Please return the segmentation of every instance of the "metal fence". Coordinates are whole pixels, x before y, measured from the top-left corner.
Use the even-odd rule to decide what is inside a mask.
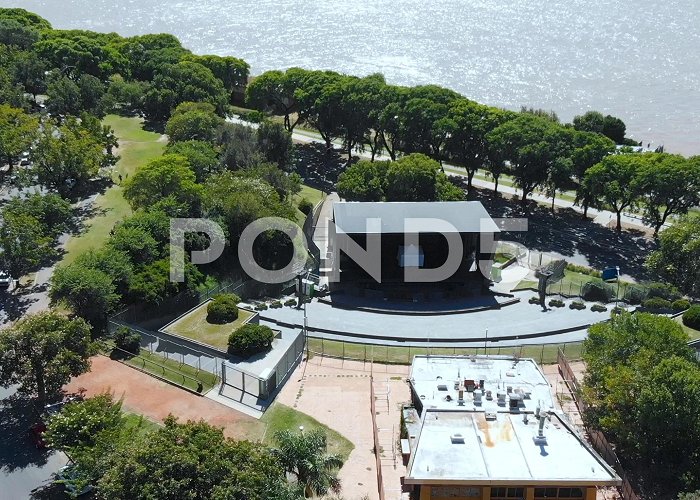
[[[592,445],[605,461],[613,467],[622,479],[622,484],[620,488],[621,493],[624,500],[641,500],[641,498],[635,493],[628,476],[621,464],[611,444],[608,442],[603,433],[598,430],[587,427],[586,429]],[[568,385],[577,407],[582,415],[588,410],[588,405],[581,396],[582,392],[582,388],[565,355],[562,351],[558,351],[557,360],[560,374],[566,383]]]
[[[495,354],[512,355],[527,358],[532,358],[540,364],[557,364],[557,354],[559,349],[568,354],[571,359],[580,359],[583,351],[583,342],[578,342],[551,344],[541,344],[510,346],[491,346],[487,347],[475,345],[471,347],[443,347],[431,346],[421,347],[378,345],[358,343],[346,341],[327,340],[322,338],[309,338],[309,351],[311,356],[327,357],[366,362],[373,362],[387,364],[410,365],[415,355],[452,355]]]
[[[376,406],[376,397],[374,389],[374,383],[373,378],[371,375],[370,378],[371,413],[372,417],[374,451],[376,462],[376,471],[377,475],[379,499],[381,500],[385,500],[385,495],[382,470],[382,466],[380,454],[380,447],[378,429],[376,418],[377,413]]]

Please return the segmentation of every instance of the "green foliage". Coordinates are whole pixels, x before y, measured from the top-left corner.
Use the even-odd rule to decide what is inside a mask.
[[[128,498],[132,499],[171,498],[198,500],[214,498],[243,498],[251,500],[283,499],[287,489],[284,473],[277,459],[264,446],[246,441],[233,441],[224,437],[222,430],[211,426],[202,421],[178,424],[173,416],[165,420],[165,426],[131,442],[124,443],[120,450],[112,455],[104,474],[97,484],[100,495],[106,498]]]
[[[19,392],[37,395],[40,404],[44,404],[48,397],[55,395],[71,378],[89,370],[90,364],[89,357],[96,352],[91,340],[89,325],[82,319],[68,319],[57,313],[48,311],[26,316],[10,327],[0,331],[0,385],[6,387],[19,383]]]
[[[551,307],[555,307],[560,308],[565,306],[565,303],[561,300],[557,299],[553,299],[549,301],[548,305]]]
[[[539,297],[535,296],[531,296],[528,301],[531,304],[540,304],[540,300]]]
[[[680,312],[690,308],[691,307],[691,303],[686,299],[678,299],[674,301],[673,300],[671,307],[674,312]]]
[[[37,119],[27,114],[21,109],[15,108],[6,104],[0,104],[0,159],[10,165],[10,168],[18,162],[21,154],[26,151],[29,151],[30,146],[37,137],[39,128],[39,123]]]
[[[148,230],[138,226],[132,226],[128,222],[118,225],[114,230],[108,242],[108,246],[116,251],[127,255],[130,261],[135,264],[140,264],[149,263],[160,257],[160,251],[158,243],[149,232]]]
[[[257,143],[260,150],[266,161],[276,164],[279,168],[284,169],[291,163],[291,158],[293,150],[292,136],[281,124],[270,121],[263,121],[257,129]]]
[[[195,173],[196,181],[199,183],[203,182],[210,176],[220,171],[220,166],[218,154],[213,145],[208,142],[197,140],[189,140],[168,145],[165,153],[182,156],[186,158],[190,168]]]
[[[241,59],[229,56],[205,55],[201,56],[197,55],[186,55],[183,60],[196,62],[209,69],[213,74],[217,78],[223,83],[224,87],[229,93],[229,100],[233,98],[232,93],[237,92],[243,92],[247,84],[250,66]]]
[[[46,108],[53,115],[78,115],[82,109],[81,94],[81,90],[77,83],[65,76],[61,75],[53,75],[50,79],[47,88]]]
[[[314,206],[312,202],[305,198],[303,198],[299,201],[298,206],[299,210],[305,215],[308,215],[313,210]]]
[[[656,282],[648,283],[644,285],[647,289],[647,293],[648,297],[656,297],[671,301],[681,298],[681,294],[676,287],[673,286],[666,283]]]
[[[606,306],[596,303],[591,306],[591,311],[596,312],[607,312],[607,310]]]
[[[659,235],[659,249],[650,255],[646,263],[647,267],[663,279],[676,286],[685,293],[692,296],[700,296],[700,217],[688,217],[680,220]]]
[[[98,250],[91,249],[86,252],[81,254],[75,259],[74,263],[85,268],[95,269],[104,273],[109,276],[114,284],[117,293],[122,294],[126,293],[133,273],[133,265],[128,254],[117,249],[112,246],[106,246]]]
[[[337,473],[344,463],[340,455],[332,455],[327,452],[326,433],[320,429],[314,429],[310,431],[302,432],[287,430],[277,432],[274,437],[278,445],[275,454],[280,460],[286,472],[293,475],[302,487],[306,498],[325,495],[331,491],[337,494],[341,489],[341,484]]]
[[[187,209],[187,213],[182,215],[196,215],[199,211],[202,188],[196,182],[196,176],[190,168],[186,158],[178,155],[168,154],[152,160],[140,169],[124,185],[124,196],[134,209],[149,207],[166,198],[170,198]]]
[[[683,324],[693,329],[700,330],[700,305],[692,305],[682,316]]]
[[[117,159],[105,150],[104,138],[93,130],[74,118],[68,118],[62,126],[58,127],[52,124],[45,124],[37,144],[32,151],[32,157],[34,161],[34,167],[39,183],[65,196],[85,188],[91,179],[97,176],[101,167],[111,166]]]
[[[140,351],[141,336],[138,332],[127,327],[121,326],[113,333],[113,339],[117,348],[135,355],[138,355]]]
[[[29,272],[56,255],[53,238],[45,233],[45,229],[39,220],[30,215],[23,213],[3,213],[3,223],[0,227],[0,263],[3,269],[8,270],[13,277],[18,278]]]
[[[284,302],[284,305],[289,307],[293,307],[297,306],[297,300],[293,298],[290,298]]]
[[[183,102],[202,102],[211,104],[219,114],[223,114],[228,101],[228,97],[221,80],[217,79],[209,69],[198,63],[190,61],[183,61],[178,63],[159,67],[153,77],[152,84],[145,97],[144,109],[148,118],[157,121],[163,121],[168,119],[175,108]]]
[[[66,266],[57,268],[51,279],[50,295],[52,303],[65,302],[73,312],[90,323],[93,327],[100,328],[105,325],[109,314],[113,312],[120,299],[113,281],[109,275],[98,269],[86,267],[79,263],[75,262]]]
[[[578,301],[573,301],[569,306],[570,309],[575,310],[585,310],[586,306],[584,302]]]
[[[647,299],[642,302],[642,306],[646,309],[658,311],[661,310],[670,310],[672,303],[665,299],[658,297],[653,297],[648,299]]]
[[[71,402],[64,406],[59,413],[51,417],[47,424],[46,439],[51,446],[59,450],[68,451],[78,448],[93,447],[101,433],[114,431],[124,425],[121,409],[122,401],[114,401],[111,394],[106,393],[81,401]]]
[[[627,303],[635,305],[640,304],[647,298],[648,294],[648,290],[645,286],[637,285],[629,285],[625,291],[624,299]]]
[[[207,321],[210,323],[222,324],[232,322],[238,318],[238,309],[237,304],[240,302],[240,298],[234,294],[219,294],[214,297],[207,306]]]
[[[185,283],[174,282],[170,280],[170,265],[169,258],[164,258],[142,266],[135,272],[131,282],[130,291],[131,300],[143,302],[153,305],[161,304],[166,298],[186,290],[194,293],[197,288],[204,280],[202,273],[191,262],[186,262],[184,271]]]
[[[600,271],[590,268],[590,267],[573,264],[567,262],[566,266],[566,270],[571,271],[576,273],[589,275],[597,278],[601,278],[602,274]]]
[[[573,125],[575,129],[581,131],[594,132],[606,136],[612,140],[617,144],[623,144],[625,140],[626,127],[623,121],[610,115],[605,116],[601,113],[596,111],[589,111],[583,115],[575,116],[573,120]]]
[[[225,123],[219,130],[217,141],[221,151],[220,156],[221,164],[230,170],[237,170],[255,167],[264,161],[263,155],[259,148],[256,132],[249,127],[244,125],[231,123]]]
[[[592,301],[609,302],[613,296],[615,292],[614,288],[610,284],[606,283],[601,280],[591,280],[583,285],[581,292],[581,297],[587,301]]]
[[[33,28],[37,30],[47,30],[51,29],[50,23],[46,20],[38,15],[21,8],[2,8],[0,11],[0,20],[12,20],[20,24],[21,26]]]
[[[229,352],[247,357],[257,353],[266,351],[270,349],[274,338],[274,332],[267,326],[248,323],[240,327],[231,334],[228,340]]]
[[[171,144],[183,141],[192,141],[196,140],[200,141],[211,142],[216,138],[218,129],[224,122],[222,118],[216,115],[214,106],[208,103],[197,103],[185,102],[176,107],[166,125],[165,131],[169,138]]]

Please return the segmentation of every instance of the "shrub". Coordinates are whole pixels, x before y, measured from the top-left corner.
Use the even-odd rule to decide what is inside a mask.
[[[691,306],[690,302],[686,299],[678,299],[674,301],[673,300],[671,307],[674,312],[678,312],[683,311],[690,308]]]
[[[297,305],[297,300],[293,298],[286,300],[284,303],[285,306],[293,307]]]
[[[207,306],[207,321],[210,323],[222,324],[231,322],[238,318],[238,308],[237,304],[242,300],[236,294],[221,294],[215,296]]]
[[[589,301],[593,301],[608,302],[614,296],[614,288],[609,284],[599,280],[592,280],[583,285],[581,294],[583,299]]]
[[[312,202],[305,198],[302,198],[298,204],[298,207],[301,212],[305,215],[307,215],[312,211],[314,206]]]
[[[529,298],[529,303],[532,304],[539,304],[540,302],[539,297],[535,296],[533,296]]]
[[[268,309],[268,307],[266,304],[262,303],[255,305],[254,309],[257,311],[263,311]]]
[[[141,335],[137,332],[126,327],[122,326],[116,330],[113,336],[116,347],[122,350],[133,354],[138,355],[140,351],[140,347]]]
[[[608,310],[607,309],[604,305],[596,303],[591,306],[591,311],[596,312],[605,312]]]
[[[645,300],[642,305],[645,309],[654,310],[667,310],[671,309],[671,305],[672,305],[670,301],[659,297],[653,297]]]
[[[586,304],[580,301],[573,301],[569,306],[570,309],[575,310],[585,310],[586,308]]]
[[[645,285],[648,291],[647,298],[654,298],[656,297],[664,299],[671,302],[675,300],[680,299],[682,295],[677,288],[669,284],[657,282],[652,282]]]
[[[638,285],[630,285],[625,291],[624,295],[624,299],[627,303],[635,305],[640,304],[647,298],[648,292],[648,288]]]
[[[283,306],[281,302],[278,300],[276,300],[271,303],[269,307],[274,309],[279,308],[280,308]]]
[[[565,306],[564,302],[561,300],[557,299],[554,299],[550,300],[548,305],[551,307],[556,307],[560,308]]]
[[[253,324],[246,324],[237,329],[229,336],[228,343],[230,353],[248,356],[270,349],[274,337],[274,333],[271,328],[263,325]]]
[[[682,315],[683,324],[690,328],[700,330],[700,305],[693,305]]]
[[[570,263],[566,263],[566,270],[582,274],[584,274],[599,278],[603,275],[601,272],[591,268],[584,266],[574,264]]]
[[[242,120],[247,121],[251,123],[262,123],[267,118],[263,112],[256,110],[251,110],[240,114],[239,117]]]

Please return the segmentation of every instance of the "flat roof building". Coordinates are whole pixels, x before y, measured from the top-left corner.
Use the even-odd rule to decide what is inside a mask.
[[[570,425],[564,415],[555,409],[549,385],[543,373],[533,360],[499,356],[416,356],[412,365],[410,380],[414,404],[420,421],[408,423],[410,456],[405,484],[418,488],[421,500],[450,498],[496,500],[595,499],[597,486],[619,486],[620,479],[613,470]]]

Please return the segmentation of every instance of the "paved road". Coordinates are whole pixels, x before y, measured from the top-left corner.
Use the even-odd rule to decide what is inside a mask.
[[[14,387],[6,389],[0,388],[0,499],[17,500],[29,498],[32,490],[50,481],[52,475],[69,461],[63,453],[55,451],[43,451],[35,449],[27,434],[27,429],[33,423],[30,409],[25,399],[17,398]]]

